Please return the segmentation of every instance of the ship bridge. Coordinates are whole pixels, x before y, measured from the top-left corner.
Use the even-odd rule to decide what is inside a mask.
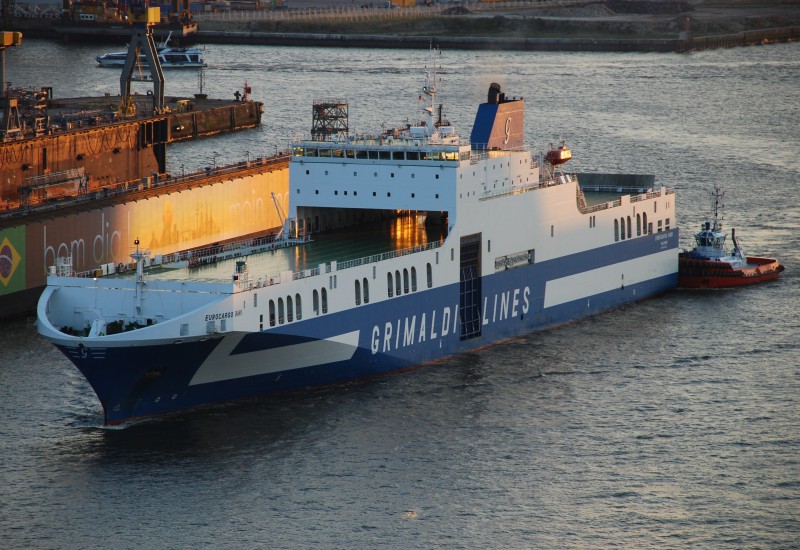
[[[426,213],[430,219],[444,219],[455,207],[458,168],[470,165],[472,152],[470,143],[459,138],[449,127],[431,136],[413,127],[400,130],[390,130],[378,135],[353,135],[328,138],[323,141],[311,140],[293,142],[290,175],[291,216],[305,223],[306,228],[316,232],[395,216],[400,210]]]

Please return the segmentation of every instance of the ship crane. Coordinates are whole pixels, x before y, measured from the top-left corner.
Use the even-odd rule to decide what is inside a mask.
[[[5,57],[5,51],[8,47],[21,45],[23,35],[19,32],[2,31],[0,34],[0,109],[3,114],[3,124],[0,128],[0,139],[4,140],[17,137],[21,134],[22,127],[19,114],[18,103],[18,99],[14,97],[8,97],[6,92]]]

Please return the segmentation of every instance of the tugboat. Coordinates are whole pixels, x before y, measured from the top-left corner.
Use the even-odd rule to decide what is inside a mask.
[[[684,251],[679,254],[679,279],[678,286],[682,288],[727,288],[753,284],[775,279],[785,268],[777,259],[751,256],[746,256],[735,235],[735,229],[731,234],[734,247],[730,254],[725,247],[726,234],[723,230],[719,214],[724,193],[719,187],[715,187],[712,193],[713,203],[713,221],[706,221],[701,227],[701,231],[695,234],[696,247],[690,251]]]

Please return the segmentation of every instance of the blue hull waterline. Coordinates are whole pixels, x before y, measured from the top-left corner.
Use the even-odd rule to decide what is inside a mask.
[[[106,423],[257,395],[290,391],[400,370],[578,319],[663,293],[677,286],[679,229],[675,228],[674,194],[666,189],[639,189],[589,202],[574,177],[566,176],[520,146],[523,102],[496,92],[480,108],[470,143],[462,141],[441,119],[365,139],[349,136],[295,143],[289,179],[293,203],[285,231],[298,237],[318,229],[354,226],[353,219],[372,211],[391,216],[409,210],[446,224],[446,236],[435,242],[352,261],[336,261],[265,275],[256,282],[242,260],[231,283],[167,282],[147,280],[141,267],[134,280],[96,280],[52,276],[39,304],[39,330],[73,362],[91,384],[103,405]],[[433,99],[435,78],[423,90]],[[141,266],[144,253],[133,256]]]

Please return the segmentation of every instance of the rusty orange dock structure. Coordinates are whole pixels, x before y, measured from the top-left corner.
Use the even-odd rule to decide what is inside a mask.
[[[16,108],[31,114],[24,123],[3,133],[5,140],[0,142],[0,212],[33,203],[51,200],[62,196],[88,193],[153,174],[162,175],[166,172],[166,145],[173,142],[259,126],[264,108],[262,102],[166,97],[165,107],[160,113],[148,108],[150,95],[132,96],[136,116],[120,116],[121,96],[57,99],[51,98],[52,90],[45,88],[37,90],[21,90],[15,95],[28,99],[27,103],[20,100]]]

